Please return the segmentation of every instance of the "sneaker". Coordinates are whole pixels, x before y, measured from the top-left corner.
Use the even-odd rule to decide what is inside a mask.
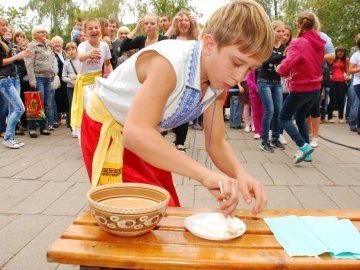
[[[318,147],[319,143],[318,142],[318,138],[312,138],[311,143],[310,141],[310,146],[314,148]]]
[[[14,140],[15,144],[16,143],[21,147],[23,147],[25,144],[22,142],[21,142]]]
[[[78,138],[77,131],[75,130],[74,129],[71,133],[72,138]]]
[[[279,142],[283,145],[287,145],[288,142],[286,140],[283,135],[284,134],[280,134],[279,138]]]
[[[17,142],[12,139],[7,139],[9,140],[4,140],[3,143],[3,145],[7,147],[12,149],[16,149],[20,148],[20,146]]]
[[[54,131],[55,129],[53,125],[49,125],[48,128],[49,131]]]
[[[309,144],[306,143],[301,147],[299,149],[296,154],[295,152],[294,164],[297,164],[305,160],[306,156],[310,154],[314,151],[314,147],[313,149]]]
[[[195,130],[201,130],[199,131],[203,130],[203,128],[200,124],[197,123],[195,124],[191,127]]]
[[[339,119],[339,123],[345,123],[347,121],[344,119]]]
[[[350,126],[350,131],[355,132],[357,132],[357,127],[355,126]]]
[[[260,149],[265,152],[270,153],[274,153],[274,151],[269,141],[262,141],[262,143],[260,145]]]
[[[259,140],[261,137],[261,135],[257,133],[256,132],[253,138],[256,140]]]
[[[271,144],[272,147],[277,149],[280,150],[285,150],[285,148],[282,143],[278,140],[280,139],[273,139],[270,144]]]
[[[249,131],[250,133],[250,126],[246,125],[244,129],[244,132],[248,133]]]
[[[328,123],[335,123],[334,119],[332,118],[328,120]]]
[[[312,158],[312,154],[308,154],[305,158],[304,161],[307,162],[312,162],[313,161]]]
[[[181,144],[177,145],[176,146],[177,150],[178,150],[183,153],[186,153],[186,150],[184,145],[179,145]]]

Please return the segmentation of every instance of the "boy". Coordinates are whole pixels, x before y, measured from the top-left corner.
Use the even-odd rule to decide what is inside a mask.
[[[63,67],[62,76],[62,80],[67,83],[67,94],[69,105],[69,111],[71,114],[71,108],[72,102],[75,83],[77,76],[78,71],[80,68],[80,62],[77,58],[78,55],[76,43],[72,42],[66,43],[65,50],[68,58],[65,62]],[[76,128],[75,128],[71,130],[71,134],[73,138],[77,138],[77,132]]]
[[[82,19],[80,18],[76,18],[75,22],[75,26],[73,28],[71,32],[71,41],[77,43],[78,43],[78,37],[79,37],[82,26]]]
[[[217,10],[205,25],[202,34],[202,42],[192,41],[165,40],[146,47],[131,57],[120,66],[106,79],[97,79],[97,91],[92,97],[84,114],[81,131],[81,143],[85,164],[93,186],[110,182],[140,182],[161,186],[168,190],[172,196],[169,205],[179,205],[170,171],[197,180],[205,186],[219,202],[221,211],[227,216],[232,214],[238,203],[239,190],[247,204],[251,204],[252,197],[257,199],[252,213],[256,214],[266,205],[266,197],[262,185],[248,174],[239,163],[226,140],[222,112],[222,107],[225,97],[225,89],[243,80],[247,73],[269,57],[272,51],[273,33],[268,17],[261,6],[252,0],[238,0],[230,3]],[[213,162],[225,175],[210,170],[175,149],[158,132],[173,128],[198,117],[204,111],[204,124],[206,148]],[[222,194],[219,188],[220,183],[225,188]]]

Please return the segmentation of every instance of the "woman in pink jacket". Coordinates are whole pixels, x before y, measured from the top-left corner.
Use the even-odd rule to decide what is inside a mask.
[[[308,130],[306,122],[306,115],[314,103],[319,98],[322,78],[322,71],[321,64],[323,60],[325,43],[314,28],[315,22],[315,14],[311,12],[306,11],[299,14],[297,23],[298,23],[299,34],[297,38],[292,41],[289,46],[287,52],[287,57],[283,60],[282,64],[278,66],[277,71],[281,76],[289,76],[289,87],[290,93],[284,104],[280,114],[280,120],[282,125],[287,132],[297,145],[299,149],[295,155],[294,163],[296,164],[302,161],[312,161],[311,154],[314,150],[309,144],[309,139]],[[295,114],[297,129],[291,120]]]

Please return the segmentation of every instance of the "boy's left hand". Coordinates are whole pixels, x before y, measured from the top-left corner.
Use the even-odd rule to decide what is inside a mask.
[[[238,181],[239,185],[239,190],[242,195],[244,200],[247,204],[251,204],[252,202],[252,198],[256,199],[255,200],[255,204],[252,210],[252,214],[256,215],[265,207],[267,203],[267,199],[263,185],[258,181],[256,180],[250,175],[246,173],[244,178]]]

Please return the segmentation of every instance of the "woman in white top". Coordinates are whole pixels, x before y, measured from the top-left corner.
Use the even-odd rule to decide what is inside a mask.
[[[356,44],[359,49],[358,51],[353,54],[350,60],[350,64],[349,69],[350,74],[354,74],[353,82],[354,88],[354,90],[359,100],[360,100],[360,50],[360,37],[358,37],[356,41]],[[357,128],[357,132],[360,136],[360,103],[359,101],[358,112],[356,122]]]
[[[78,58],[81,63],[75,86],[71,109],[71,125],[73,130],[77,130],[81,125],[82,115],[86,104],[90,96],[95,85],[95,77],[102,77],[102,67],[108,73],[112,73],[112,67],[110,61],[111,55],[109,47],[105,42],[100,41],[101,36],[100,25],[99,21],[94,18],[90,18],[85,22],[84,27],[87,38],[87,40],[79,44],[78,49]]]

